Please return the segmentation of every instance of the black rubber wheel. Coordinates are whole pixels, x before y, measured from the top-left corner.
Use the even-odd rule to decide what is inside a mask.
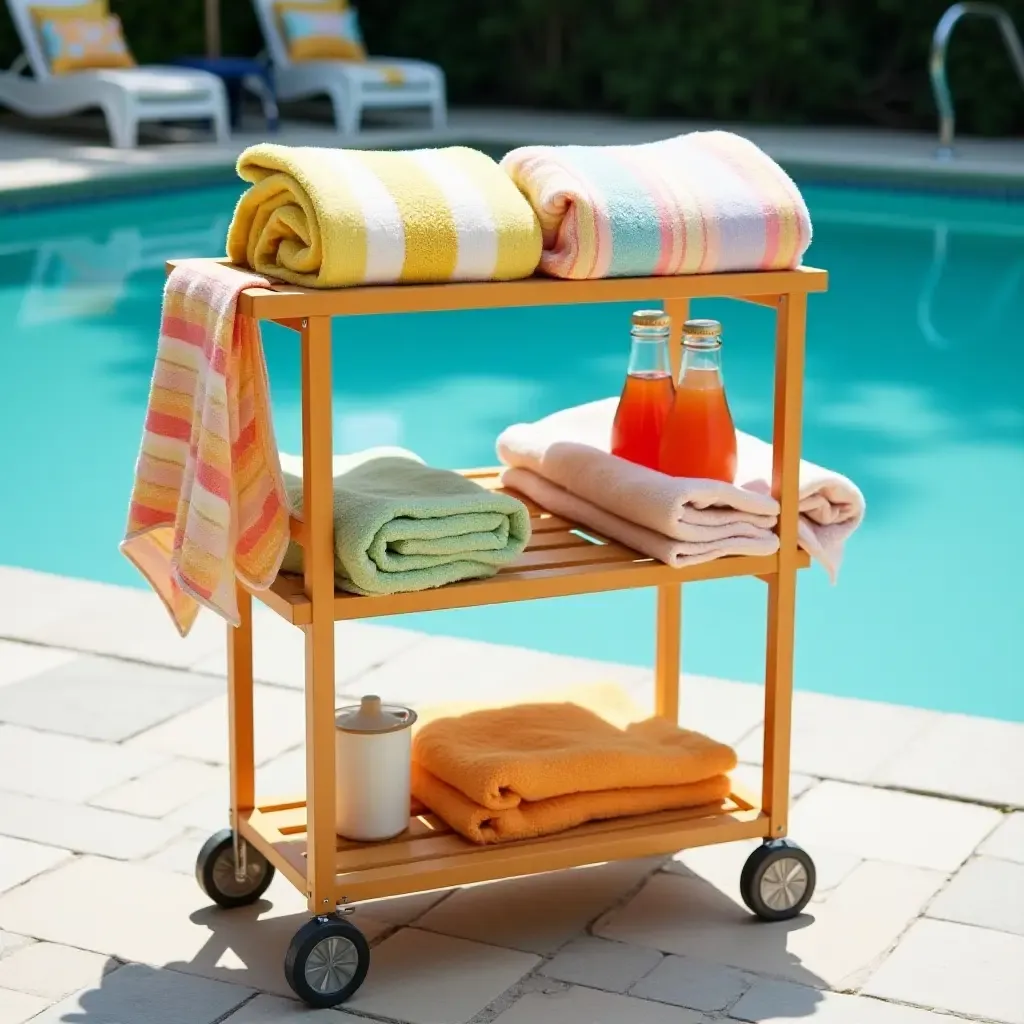
[[[238,881],[235,874],[234,837],[232,829],[224,829],[211,836],[198,853],[195,871],[197,882],[205,894],[219,906],[230,909],[252,904],[260,898],[273,880],[275,870],[273,865],[254,847],[246,842],[246,875],[243,881]]]
[[[289,945],[285,960],[285,977],[296,995],[313,1008],[326,1008],[336,1006],[351,997],[363,983],[369,969],[370,955],[369,944],[357,927],[338,915],[315,917],[300,928]]]
[[[768,840],[750,854],[742,870],[740,881],[741,896],[747,907],[760,918],[766,921],[779,921],[791,919],[799,915],[812,897],[816,882],[816,870],[811,857],[791,839]]]

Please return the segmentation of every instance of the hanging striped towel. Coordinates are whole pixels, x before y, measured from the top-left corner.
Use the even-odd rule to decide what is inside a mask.
[[[244,288],[268,286],[267,280],[212,261],[185,261],[173,270],[165,286],[160,334],[140,453],[137,463],[126,534],[120,548],[158,592],[183,637],[203,605],[237,626],[236,577],[254,589],[267,589],[276,577],[289,541],[289,513],[272,425],[266,367],[256,321],[235,315],[238,295]]]
[[[526,199],[492,159],[475,150],[461,147],[403,152],[377,152],[261,144],[246,149],[238,158],[237,173],[251,184],[238,203],[228,235],[227,250],[231,261],[294,284],[323,288],[357,285],[515,279],[531,276],[540,260],[541,236],[537,218]]]
[[[798,266],[812,238],[808,211],[797,187],[782,168],[750,141],[726,131],[696,132],[645,145],[597,147],[567,146],[529,146],[510,151],[500,163],[536,209],[544,235],[540,271],[556,277],[573,279],[694,274],[734,271],[789,269]]]

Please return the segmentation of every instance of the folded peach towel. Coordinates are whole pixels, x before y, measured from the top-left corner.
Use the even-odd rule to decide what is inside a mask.
[[[620,687],[606,685],[574,689],[529,703],[461,711],[459,706],[425,711],[413,737],[412,795],[467,838],[477,842],[492,842],[554,833],[588,821],[722,801],[730,791],[726,774],[737,765],[733,749],[659,718],[645,718]]]
[[[610,455],[610,434],[618,399],[610,398],[561,411],[538,421],[510,426],[498,437],[497,450],[501,462],[515,470],[527,470],[579,500],[571,508],[564,498],[561,508],[546,504],[550,511],[577,516],[578,521],[669,564],[682,565],[749,550],[744,540],[756,541],[757,553],[771,553],[778,548],[772,533],[780,510],[771,494],[772,445],[737,430],[738,467],[735,485],[709,480],[674,478]],[[799,542],[804,549],[824,566],[834,581],[838,572],[845,542],[862,521],[865,509],[863,494],[848,478],[801,460]],[[518,477],[525,495],[543,501],[532,479]],[[636,526],[661,537],[661,541],[636,531]],[[601,510],[600,523],[587,509]]]
[[[415,763],[412,767],[412,790],[416,797],[462,836],[476,843],[485,844],[526,839],[558,833],[590,821],[633,816],[660,811],[719,804],[730,794],[729,777],[720,775],[695,783],[644,788],[617,789],[569,794],[498,810],[480,806]]]
[[[266,589],[274,581],[289,542],[289,514],[272,425],[267,374],[257,323],[235,315],[240,291],[269,284],[266,279],[208,260],[184,261],[173,270],[165,285],[160,333],[140,453],[137,461],[126,532],[120,548],[147,579],[164,602],[182,636],[188,633],[201,605],[208,607],[237,626],[236,577],[254,589]]]
[[[678,540],[615,515],[526,469],[511,468],[504,471],[501,481],[505,487],[533,501],[551,513],[589,528],[606,539],[615,541],[675,568],[707,562],[720,557],[746,555],[761,556],[772,555],[779,550],[779,537],[770,530],[737,523],[735,529],[721,528],[724,535],[714,540]]]

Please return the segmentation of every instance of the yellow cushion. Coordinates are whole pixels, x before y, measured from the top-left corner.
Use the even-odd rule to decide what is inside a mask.
[[[92,69],[134,67],[136,63],[124,40],[120,19],[112,14],[102,18],[60,18],[42,21],[39,29],[40,39],[52,73],[57,75],[75,71]]]
[[[29,12],[38,31],[44,21],[73,20],[99,20],[108,16],[109,10],[107,0],[89,0],[79,4],[55,6],[48,5],[30,6]]]
[[[366,55],[359,29],[356,11],[346,6],[343,0],[327,0],[317,3],[283,0],[275,6],[282,34],[287,47],[290,60],[298,62],[311,60],[334,59],[365,61]]]
[[[346,9],[348,5],[347,0],[279,0],[274,5],[275,14],[279,19],[285,11],[294,11],[320,13],[340,13]]]

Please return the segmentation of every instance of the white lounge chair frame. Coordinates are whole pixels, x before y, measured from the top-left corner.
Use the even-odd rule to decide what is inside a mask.
[[[336,60],[290,62],[286,44],[280,32],[274,10],[275,0],[252,0],[274,68],[276,92],[280,100],[296,100],[325,95],[330,99],[339,131],[348,134],[358,132],[363,112],[368,108],[393,109],[428,107],[433,128],[443,127],[447,120],[446,90],[444,73],[440,67],[426,62],[400,58],[372,57],[365,62],[351,62]],[[385,66],[402,71],[409,79],[403,84],[389,84],[381,80],[380,69]]]
[[[98,106],[104,112],[112,143],[117,148],[134,148],[137,144],[140,121],[210,119],[217,141],[225,141],[229,136],[228,102],[224,85],[215,75],[199,70],[159,66],[90,70],[53,76],[41,47],[29,8],[39,0],[6,0],[24,51],[7,72],[0,72],[0,103],[27,117],[34,118],[63,116]],[[72,6],[82,0],[45,0],[48,6]]]

